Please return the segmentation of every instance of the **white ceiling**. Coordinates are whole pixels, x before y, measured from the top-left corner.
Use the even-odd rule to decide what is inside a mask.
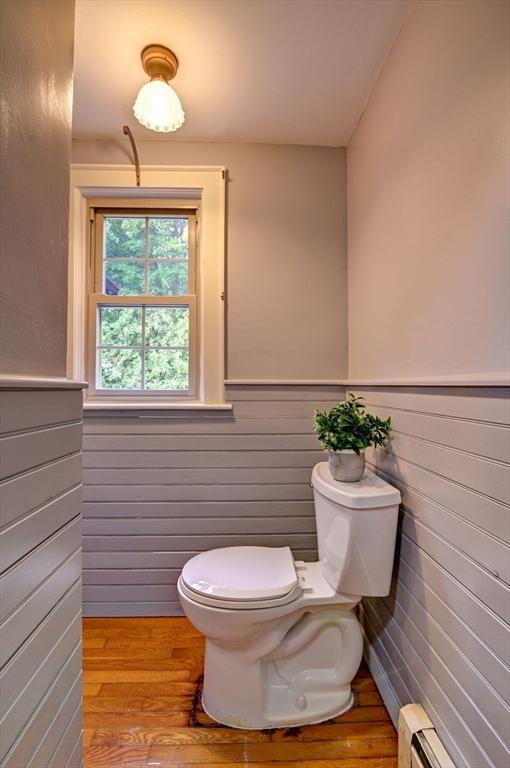
[[[135,121],[131,108],[138,90],[147,79],[140,62],[140,50],[149,43],[161,43],[173,49],[181,63],[173,85],[181,99],[186,115],[186,125],[170,136],[171,140],[249,142],[338,146],[347,144],[409,7],[409,0],[77,0],[75,52],[74,117],[73,134],[78,137],[121,137],[123,124],[128,123],[138,139],[170,138],[145,129]]]

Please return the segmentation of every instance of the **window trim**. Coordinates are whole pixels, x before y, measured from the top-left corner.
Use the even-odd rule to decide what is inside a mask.
[[[77,379],[86,379],[87,331],[89,320],[87,312],[87,291],[90,268],[91,244],[91,228],[87,210],[99,199],[103,208],[106,201],[120,207],[125,199],[136,200],[136,208],[157,208],[162,199],[169,208],[197,208],[196,200],[200,200],[200,226],[196,241],[200,254],[197,274],[197,333],[200,338],[200,355],[196,397],[144,393],[129,395],[96,395],[92,392],[86,395],[84,407],[140,409],[149,408],[220,408],[229,407],[225,402],[224,375],[224,358],[225,296],[224,292],[225,218],[225,169],[221,167],[146,166],[141,168],[143,188],[136,188],[132,169],[128,166],[71,165],[69,292],[68,337],[68,376]],[[168,304],[168,297],[161,297]]]

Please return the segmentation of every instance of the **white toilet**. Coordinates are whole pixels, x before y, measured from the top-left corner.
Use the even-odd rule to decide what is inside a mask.
[[[389,594],[400,496],[399,491],[368,470],[357,483],[339,483],[332,478],[327,462],[316,464],[312,474],[320,562],[295,562],[289,547],[235,547],[212,550],[195,556],[184,567],[178,583],[179,596],[184,612],[194,626],[206,636],[206,648],[203,699],[204,710],[216,721],[232,727],[257,729],[294,726],[319,722],[341,714],[352,706],[351,683],[362,657],[362,631],[353,609],[363,596],[382,596]]]

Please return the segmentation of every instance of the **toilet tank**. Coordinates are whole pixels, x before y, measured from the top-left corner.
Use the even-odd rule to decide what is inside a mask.
[[[340,593],[359,596],[384,596],[389,593],[394,555],[399,504],[401,499],[400,492],[368,469],[359,482],[345,483],[333,479],[327,462],[321,462],[314,467],[312,475],[320,564],[322,572],[331,587]]]

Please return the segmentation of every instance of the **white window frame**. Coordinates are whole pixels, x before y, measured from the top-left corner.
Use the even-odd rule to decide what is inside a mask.
[[[89,261],[88,302],[87,354],[88,392],[91,398],[99,396],[116,400],[143,397],[196,401],[199,363],[199,340],[197,332],[197,293],[199,285],[197,250],[197,232],[199,203],[195,202],[172,200],[170,206],[163,200],[140,201],[131,199],[99,200],[91,199],[88,206],[91,229],[91,241],[92,253]],[[173,391],[127,390],[97,390],[97,359],[99,322],[98,311],[101,306],[142,306],[142,328],[145,307],[156,306],[187,306],[189,311],[189,388],[186,392]],[[153,216],[176,215],[188,219],[189,243],[188,266],[189,290],[187,295],[174,296],[136,295],[108,295],[103,291],[104,279],[104,218],[112,216]],[[144,254],[145,271],[147,268],[147,254]],[[144,367],[142,355],[142,381]],[[140,203],[148,203],[147,207]]]
[[[127,396],[120,391],[115,395],[96,394],[93,389],[85,394],[84,407],[98,409],[123,408],[127,409],[166,408],[194,409],[209,408],[231,408],[225,401],[224,376],[224,350],[225,304],[224,283],[225,263],[225,168],[217,167],[146,166],[141,169],[143,188],[136,187],[133,169],[129,166],[71,165],[70,213],[69,304],[68,321],[68,377],[81,380],[87,379],[88,284],[92,251],[89,215],[90,203],[100,198],[102,206],[108,200],[127,198],[141,207],[150,207],[155,201],[167,200],[169,207],[184,207],[186,199],[195,210],[199,199],[199,230],[197,234],[198,285],[198,316],[199,358],[195,397],[188,397],[141,392]]]

